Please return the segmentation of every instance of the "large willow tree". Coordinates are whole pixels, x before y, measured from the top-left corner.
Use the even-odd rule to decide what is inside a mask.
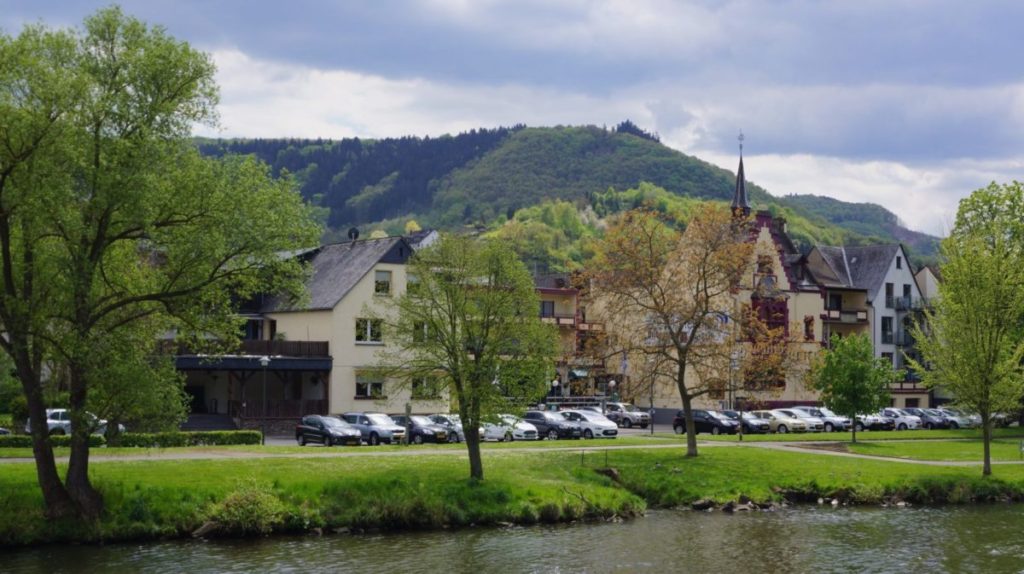
[[[148,329],[172,327],[181,333],[200,332],[227,335],[233,331],[232,300],[266,288],[294,289],[302,271],[296,263],[278,257],[279,251],[316,244],[318,230],[289,182],[271,180],[265,167],[244,158],[216,161],[200,158],[189,137],[195,123],[214,123],[217,92],[210,57],[112,7],[87,18],[81,30],[53,30],[35,24],[14,37],[0,34],[0,324],[0,346],[12,359],[28,404],[37,474],[49,516],[99,516],[103,499],[88,481],[88,407],[92,390],[102,383],[107,366],[139,364],[136,354],[152,354],[153,346],[125,345]],[[63,483],[58,475],[45,421],[44,374],[58,371],[67,378],[72,422],[71,457]]]

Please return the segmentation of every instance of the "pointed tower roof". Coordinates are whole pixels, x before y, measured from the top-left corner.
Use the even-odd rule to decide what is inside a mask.
[[[739,165],[737,173],[735,192],[731,207],[734,214],[746,216],[750,214],[750,208],[745,187],[745,178],[742,151],[744,136],[741,132],[738,138],[740,143],[739,145],[740,153]]]

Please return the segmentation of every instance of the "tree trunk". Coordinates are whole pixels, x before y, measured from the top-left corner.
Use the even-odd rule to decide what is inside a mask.
[[[992,436],[991,422],[989,413],[981,413],[982,419],[984,460],[983,467],[983,476],[990,476],[992,472],[991,467],[990,445]]]
[[[686,457],[694,457],[698,456],[695,424],[692,411],[692,400],[689,394],[682,394],[687,437],[687,448]]]
[[[465,424],[463,429],[470,463],[470,479],[479,481],[483,479],[483,472],[481,450],[479,434],[479,424],[466,426]]]
[[[70,394],[71,428],[71,454],[65,483],[69,494],[77,506],[83,518],[90,519],[98,518],[103,508],[102,495],[92,486],[88,476],[89,454],[89,436],[92,430],[91,425],[93,421],[88,420],[85,408],[87,390],[81,368],[73,364],[69,368],[71,390]]]
[[[474,392],[472,397],[467,397],[461,385],[456,384],[456,392],[459,403],[459,408],[470,465],[470,480],[483,481],[483,471],[479,432],[480,424],[480,399]]]
[[[50,519],[64,518],[76,514],[76,509],[68,492],[61,480],[56,467],[46,419],[45,406],[39,384],[25,381],[19,368],[19,377],[22,377],[22,385],[26,398],[30,420],[30,426],[37,477],[43,497],[46,517]]]
[[[851,419],[852,421],[852,443],[856,443],[857,422],[857,418],[855,414]]]

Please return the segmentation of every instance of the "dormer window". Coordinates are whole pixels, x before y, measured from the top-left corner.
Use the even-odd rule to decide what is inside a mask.
[[[902,267],[902,258],[901,256],[897,256],[896,259],[896,267],[897,269],[901,269]]]

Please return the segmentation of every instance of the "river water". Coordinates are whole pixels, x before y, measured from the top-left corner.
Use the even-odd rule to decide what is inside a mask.
[[[987,573],[1024,572],[1024,506],[985,506],[899,509],[807,507],[731,515],[719,512],[655,511],[640,519],[619,523],[473,529],[433,532],[408,532],[388,534],[284,537],[239,541],[181,541],[103,546],[53,546],[0,552],[0,571],[22,573],[101,572],[107,574],[134,572],[186,573],[219,572],[360,572],[399,573],[638,572],[688,572],[773,574],[777,572],[982,572]]]

